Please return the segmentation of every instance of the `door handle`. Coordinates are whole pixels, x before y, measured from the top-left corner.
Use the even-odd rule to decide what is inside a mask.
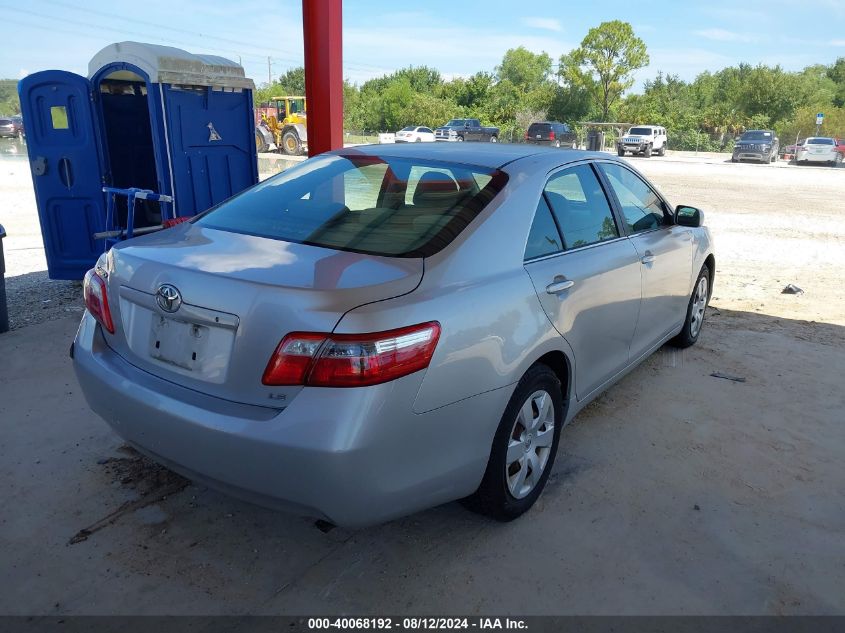
[[[655,259],[654,255],[648,252],[647,252],[640,260],[642,264],[648,264],[652,263]]]
[[[558,294],[574,286],[575,282],[571,280],[560,280],[562,281],[557,281],[550,284],[546,287],[546,292],[549,294]]]

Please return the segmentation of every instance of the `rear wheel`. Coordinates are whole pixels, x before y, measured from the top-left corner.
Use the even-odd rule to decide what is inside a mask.
[[[841,166],[843,162],[843,158],[842,154],[837,154],[833,164],[834,167],[839,167]]]
[[[422,139],[419,137],[418,136],[415,140],[415,142],[420,143],[418,142],[422,142]]]
[[[666,148],[665,144],[664,144],[657,153],[658,153],[658,155],[662,157],[665,156]]]
[[[477,491],[464,502],[469,508],[502,521],[513,520],[528,510],[540,495],[546,483],[554,462],[563,421],[564,405],[560,382],[554,372],[545,364],[536,364],[529,369],[519,382],[505,410],[494,438],[485,475]]]
[[[697,341],[702,327],[706,309],[710,294],[710,279],[708,266],[704,265],[701,270],[695,284],[688,306],[687,315],[681,332],[669,342],[675,346],[681,348],[689,347]]]
[[[621,149],[618,149],[617,152],[618,156],[622,157],[625,156],[625,151]]]
[[[463,136],[458,135],[456,139],[457,142],[463,142],[464,140]]]

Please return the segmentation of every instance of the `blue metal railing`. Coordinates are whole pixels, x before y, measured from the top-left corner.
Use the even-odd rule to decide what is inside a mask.
[[[126,189],[109,187],[103,187],[102,191],[107,195],[106,218],[106,231],[94,234],[94,239],[104,239],[106,250],[122,239],[131,239],[134,235],[162,229],[164,225],[159,225],[135,229],[134,225],[135,217],[135,205],[137,200],[149,200],[161,203],[161,215],[163,224],[168,218],[168,211],[164,204],[170,204],[173,200],[172,196],[156,193],[150,190],[135,188]],[[115,227],[115,200],[117,196],[125,196],[127,200],[126,228]]]

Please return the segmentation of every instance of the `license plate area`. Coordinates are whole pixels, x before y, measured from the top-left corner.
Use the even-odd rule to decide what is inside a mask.
[[[201,367],[207,355],[207,349],[210,338],[210,328],[206,326],[170,318],[155,314],[152,319],[149,341],[149,355],[155,359],[191,371]]]

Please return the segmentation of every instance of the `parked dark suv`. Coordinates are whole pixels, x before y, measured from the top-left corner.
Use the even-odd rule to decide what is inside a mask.
[[[535,122],[530,125],[525,135],[525,142],[530,144],[547,145],[555,147],[566,147],[577,148],[577,135],[567,124],[558,122]]]
[[[779,140],[773,130],[747,130],[736,142],[732,156],[732,162],[739,162],[745,160],[753,160],[765,163],[773,162],[777,161],[779,149]]]

